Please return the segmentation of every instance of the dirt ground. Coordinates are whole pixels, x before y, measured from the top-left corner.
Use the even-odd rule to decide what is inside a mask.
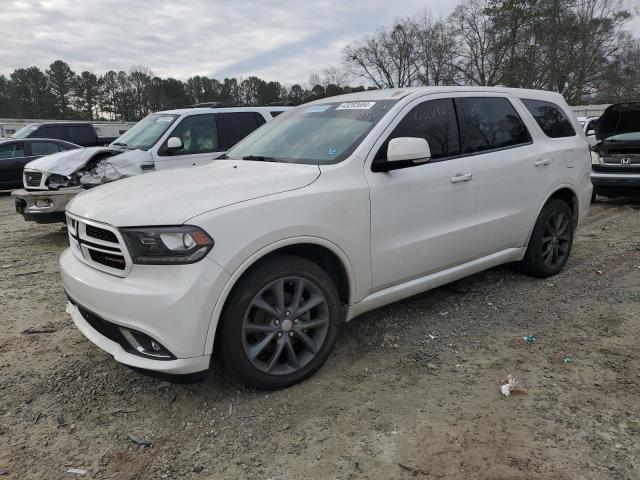
[[[201,383],[186,385],[166,382],[121,366],[79,334],[65,313],[65,296],[59,282],[57,259],[68,243],[62,225],[33,225],[13,213],[10,196],[2,195],[0,202],[0,478],[39,478],[156,479],[160,478],[335,479],[640,479],[640,203],[607,200],[593,206],[586,224],[579,230],[567,269],[550,280],[529,279],[509,267],[497,268],[356,318],[344,327],[331,360],[314,377],[292,388],[272,393],[253,391],[230,382],[218,367]],[[525,383],[526,393],[505,398],[498,391],[502,380],[511,372]],[[87,470],[83,476],[66,472],[72,468]],[[536,335],[536,341],[527,345],[522,336]]]

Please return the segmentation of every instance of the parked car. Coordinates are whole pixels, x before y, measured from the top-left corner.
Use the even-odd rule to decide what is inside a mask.
[[[107,145],[116,139],[118,136],[100,137],[92,123],[88,122],[78,122],[56,121],[57,122],[33,123],[29,124],[12,135],[13,139],[38,138],[49,138],[62,140],[74,143],[83,147]]]
[[[598,143],[592,147],[592,169],[591,180],[594,186],[593,201],[599,195],[614,197],[625,195],[640,196],[640,102],[630,102],[611,105],[604,112],[597,124],[596,133]]]
[[[247,135],[273,118],[275,113],[286,111],[288,107],[238,107],[234,108],[196,108],[165,111],[149,115],[108,146],[87,148],[73,152],[61,153],[37,160],[25,166],[24,189],[13,192],[16,209],[25,219],[40,223],[65,222],[64,209],[69,200],[84,190],[122,178],[156,170],[198,165],[209,162],[221,154]]]
[[[178,374],[207,370],[214,352],[237,379],[250,386],[268,389],[284,387],[308,377],[326,361],[339,334],[340,324],[362,313],[503,263],[516,262],[530,275],[543,278],[559,273],[569,257],[575,229],[587,214],[591,194],[589,150],[585,136],[561,95],[549,92],[501,88],[424,87],[361,92],[312,102],[276,118],[227,152],[226,159],[198,167],[129,178],[85,192],[68,203],[67,213],[70,247],[59,258],[63,285],[70,299],[66,309],[81,332],[118,361],[138,368]]]
[[[23,185],[23,171],[25,164],[40,157],[54,153],[76,149],[81,147],[72,143],[54,139],[31,139],[17,140],[9,139],[7,140],[0,140],[0,190],[19,188]]]
[[[597,142],[595,130],[599,117],[595,116],[589,117],[577,117],[578,122],[583,130],[587,138],[589,145],[595,145]]]

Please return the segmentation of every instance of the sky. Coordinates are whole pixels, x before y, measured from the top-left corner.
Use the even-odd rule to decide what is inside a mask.
[[[305,83],[311,74],[320,72],[328,66],[340,64],[344,47],[381,27],[391,25],[395,17],[412,15],[428,9],[434,17],[447,16],[460,0],[188,0],[0,0],[0,74],[9,74],[16,68],[36,65],[43,69],[56,59],[66,61],[76,71],[88,70],[100,75],[108,70],[128,70],[135,65],[148,66],[157,76],[183,79],[197,74],[216,78],[257,76],[286,84]],[[640,0],[623,0],[632,10],[640,8]],[[630,27],[640,32],[640,14]]]

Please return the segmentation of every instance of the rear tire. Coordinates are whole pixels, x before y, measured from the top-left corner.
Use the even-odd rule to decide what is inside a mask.
[[[220,356],[223,364],[232,376],[247,386],[268,390],[283,388],[301,381],[315,373],[327,360],[335,344],[340,326],[344,319],[344,309],[332,279],[320,266],[306,259],[290,255],[279,255],[268,259],[249,271],[233,290],[229,298],[221,320]]]
[[[540,278],[550,277],[560,272],[569,258],[572,246],[574,234],[574,218],[570,208],[564,200],[553,198],[547,202],[540,213],[533,230],[524,258],[520,264],[520,269],[526,274]]]

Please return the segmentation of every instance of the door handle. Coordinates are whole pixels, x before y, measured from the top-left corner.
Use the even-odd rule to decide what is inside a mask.
[[[547,158],[545,159],[540,159],[534,162],[534,166],[538,167],[542,166],[546,166],[552,163],[552,159]]]
[[[450,180],[451,183],[456,183],[467,182],[471,180],[472,180],[472,174],[465,174],[459,173],[461,174],[457,174],[453,177]]]

